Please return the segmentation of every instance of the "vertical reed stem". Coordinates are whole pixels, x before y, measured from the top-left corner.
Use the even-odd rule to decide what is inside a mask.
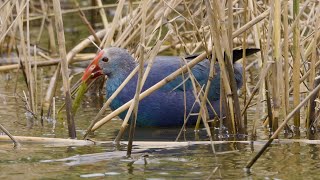
[[[127,156],[130,157],[131,155],[132,150],[132,146],[134,135],[137,117],[138,116],[139,96],[142,88],[143,80],[144,63],[145,51],[145,47],[144,49],[145,43],[146,18],[147,8],[147,0],[145,0],[141,3],[143,3],[142,8],[142,21],[141,25],[140,50],[139,67],[138,80],[136,88],[136,92],[134,97],[133,104],[134,104],[133,113],[131,117],[131,121],[129,135],[127,152]]]
[[[243,68],[243,72],[242,76],[243,82],[243,89],[242,87],[243,93],[243,101],[244,105],[246,104],[247,100],[247,82],[246,71],[247,61],[246,54],[247,42],[246,44],[247,38],[247,31],[245,31],[243,35],[243,40],[242,47],[243,51],[244,49],[242,57],[243,61],[242,60]],[[244,19],[244,23],[247,23],[249,21],[248,10],[248,0],[244,0],[244,14],[243,12]],[[247,132],[247,111],[245,111],[243,119],[244,123],[244,128]]]
[[[273,109],[274,107],[272,129],[274,132],[278,127],[279,112],[280,106],[280,92],[281,94],[280,87],[280,81],[281,75],[279,71],[279,68],[281,64],[280,60],[281,54],[280,47],[280,43],[281,23],[281,2],[277,0],[275,0],[274,3],[274,8],[273,25],[274,23],[273,33],[274,39],[273,37],[274,51],[273,58],[275,62],[273,65],[273,73],[272,71],[273,79],[273,87],[272,85],[273,91],[272,90],[273,100]]]
[[[315,14],[318,15],[314,25],[314,41],[311,41],[312,45],[312,52],[310,66],[310,75],[309,79],[310,83],[309,82],[309,87],[313,89],[313,87],[314,87],[320,83],[320,81],[319,79],[315,81],[316,69],[316,62],[319,62],[319,56],[317,56],[317,45],[316,41],[320,35],[318,28],[320,28],[320,14],[319,16],[320,10],[320,6],[319,6]],[[310,139],[311,131],[312,133],[311,129],[315,120],[315,110],[316,104],[315,100],[317,96],[315,94],[315,96],[311,98],[308,107],[307,121],[306,125],[307,129],[307,134]]]
[[[66,111],[67,115],[67,119],[69,135],[70,138],[75,139],[76,137],[75,125],[72,113],[72,106],[70,90],[69,78],[68,71],[68,65],[66,52],[65,45],[65,40],[61,10],[60,1],[58,0],[53,0],[53,6],[54,10],[55,18],[57,33],[59,49],[59,51],[61,59],[61,69],[63,81],[63,86],[65,97]]]
[[[283,17],[284,35],[283,53],[284,59],[284,88],[283,99],[284,115],[286,116],[289,111],[289,48],[288,24],[288,0],[284,0],[283,9],[284,7],[283,14],[284,13]]]
[[[299,19],[295,19],[296,22],[297,20],[297,25],[294,27],[293,32],[293,61],[294,59],[293,66],[293,106],[296,108],[300,101],[300,80],[299,82],[300,76],[300,34],[299,23]],[[297,16],[299,12],[299,0],[293,0],[293,18],[298,18]],[[296,129],[295,130],[299,131],[300,123],[300,111],[297,111],[295,115],[294,116],[294,125]]]

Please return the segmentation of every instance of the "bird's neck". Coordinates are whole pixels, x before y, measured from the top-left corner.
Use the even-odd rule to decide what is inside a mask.
[[[109,76],[108,77],[106,88],[107,92],[108,92],[108,96],[109,96],[114,93],[117,89],[124,81],[134,69],[136,66],[136,64],[134,63],[130,64],[127,64],[117,71],[113,73]]]

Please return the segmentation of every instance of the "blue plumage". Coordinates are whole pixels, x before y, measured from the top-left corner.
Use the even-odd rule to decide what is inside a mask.
[[[140,126],[181,126],[184,121],[184,116],[189,114],[192,106],[194,104],[195,100],[192,83],[187,72],[184,76],[181,75],[149,96],[140,101],[138,110],[137,125]],[[123,49],[112,47],[104,50],[104,54],[99,62],[99,66],[102,67],[103,73],[109,76],[106,84],[106,89],[107,97],[108,99],[130,73],[137,65],[129,53]],[[151,70],[142,89],[144,91],[158,82],[179,68],[184,64],[180,57],[170,56],[157,56]],[[138,75],[135,75],[113,101],[110,106],[113,111],[133,98],[135,93]],[[212,80],[208,97],[209,100],[218,114],[219,114],[220,82],[220,70],[218,64],[215,64],[215,70],[216,74]],[[210,64],[209,60],[204,60],[192,68],[192,73],[201,86],[205,85],[208,79]],[[242,87],[242,66],[238,63],[234,63],[234,71],[238,88]],[[199,113],[199,104],[196,103],[191,113]],[[198,116],[192,116],[188,121],[189,124],[194,124]],[[185,112],[184,89],[185,87],[186,99],[186,112]],[[126,111],[119,115],[121,119],[124,119]],[[213,118],[213,113],[209,110],[210,118]]]

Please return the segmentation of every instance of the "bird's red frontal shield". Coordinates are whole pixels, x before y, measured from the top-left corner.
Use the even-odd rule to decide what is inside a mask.
[[[104,52],[102,49],[97,55],[86,69],[81,79],[83,83],[84,82],[87,82],[89,79],[98,77],[99,76],[103,74],[101,69],[99,65],[99,61],[103,55],[104,53]]]

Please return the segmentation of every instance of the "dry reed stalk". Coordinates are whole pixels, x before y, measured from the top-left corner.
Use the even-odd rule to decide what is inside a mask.
[[[275,0],[274,3],[273,25],[273,55],[273,59],[274,61],[272,71],[272,84],[273,84],[272,88],[272,92],[273,98],[272,97],[273,103],[273,109],[272,128],[271,126],[273,132],[274,131],[278,128],[278,121],[280,113],[280,107],[281,101],[280,97],[282,90],[281,92],[280,85],[280,81],[282,74],[280,71],[282,62],[280,61],[281,55],[280,45],[281,27],[281,5],[280,1]]]
[[[269,124],[269,128],[270,134],[275,131],[275,126],[278,126],[278,119],[274,120],[272,105],[271,101],[270,88],[269,81],[270,83],[270,78],[267,76],[265,79],[264,84],[265,82],[265,93],[267,109],[267,118],[268,118],[267,120]]]
[[[104,42],[103,47],[107,47],[111,45],[113,36],[114,36],[115,31],[118,26],[118,24],[120,20],[120,16],[122,12],[124,5],[125,0],[119,0],[118,5],[116,10],[115,15],[112,22],[111,27],[110,27],[108,32],[105,36],[105,41],[102,42]]]
[[[36,40],[36,44],[39,44],[40,42],[44,27],[45,27],[45,25],[47,17],[47,7],[43,0],[40,0],[41,9],[43,14],[43,18],[42,18],[40,27],[38,35]],[[30,22],[30,17],[29,20]]]
[[[200,118],[202,119],[203,124],[205,127],[206,131],[211,143],[211,147],[213,151],[213,153],[215,153],[215,149],[214,147],[212,135],[209,124],[208,123],[208,117],[209,117],[207,108],[205,108],[206,101],[209,105],[210,103],[210,102],[205,100],[207,100],[207,95],[202,95],[204,92],[202,91],[204,87],[204,86],[201,87],[198,94],[196,94],[200,86],[196,79],[192,73],[191,69],[189,66],[185,66],[187,67],[187,69],[188,75],[192,84],[194,91],[193,91],[195,99],[195,103],[201,104],[200,105],[200,109],[198,115],[197,123],[196,126],[199,126]],[[213,76],[213,72],[214,66],[211,66],[210,69],[211,69],[210,72]],[[210,79],[208,79],[209,85],[207,84],[206,83],[206,87],[210,88]],[[182,59],[184,60],[184,64],[187,65],[188,64],[186,60],[183,57]],[[181,129],[181,130],[184,128],[187,122],[186,121]],[[198,131],[197,127],[195,127],[195,132],[197,132]],[[182,72],[181,75],[184,76],[184,72]],[[175,139],[177,140],[179,137],[179,136]],[[208,91],[207,89],[207,94],[208,94],[209,89]],[[213,47],[211,46],[210,46],[211,48]]]
[[[77,1],[75,0],[74,1],[74,2],[78,8],[79,10],[79,15],[84,24],[86,25],[89,31],[93,36],[95,40],[98,44],[101,44],[101,40],[100,39],[96,34],[93,28],[87,19],[84,12],[80,9],[80,7]]]
[[[253,119],[261,119],[266,110],[265,111],[266,104],[262,101],[267,98],[264,96],[266,95],[265,88],[265,83],[261,83],[259,87],[259,91],[257,103],[256,108],[255,118]],[[263,37],[262,29],[263,25],[259,24],[256,24],[253,28],[253,38],[255,47],[262,49],[262,47],[264,47],[262,42],[261,39],[265,39],[265,37]],[[256,1],[250,0],[248,1],[248,5],[250,10],[250,16],[253,18],[255,18],[258,14],[259,11],[257,5]],[[261,53],[258,54],[258,61],[257,59],[259,69],[264,69],[262,58],[263,52],[262,50]],[[269,16],[270,10],[270,6],[265,12],[265,17]],[[261,16],[261,15],[262,14],[258,15]]]
[[[43,95],[43,89],[44,85],[42,84],[44,84],[43,73],[43,69],[41,69],[40,72],[40,88],[39,86],[40,91],[39,95],[40,99],[40,109],[41,107],[40,112],[40,121],[42,128],[44,124],[43,123],[43,115],[44,111],[43,106],[43,98],[41,97],[45,97]]]
[[[107,4],[100,7],[101,6],[91,6],[81,7],[82,12],[83,11],[86,11],[98,9],[105,8],[112,8],[117,7],[117,4]],[[77,7],[76,9],[72,9],[62,10],[62,15],[71,14],[69,13],[74,13],[78,12],[78,11]],[[45,16],[43,15],[37,15],[29,18],[30,21],[34,21],[40,19],[41,19]],[[54,13],[50,12],[46,14],[46,17],[50,18],[55,15],[54,14]],[[140,2],[133,2],[133,6],[134,5],[140,4]],[[129,3],[125,3],[126,6]]]
[[[284,0],[283,9],[284,7],[283,21],[283,44],[283,48],[284,66],[284,84],[283,101],[282,99],[283,105],[283,113],[285,117],[289,111],[289,44],[288,33],[289,35],[288,28],[288,0]]]
[[[293,18],[296,18],[297,24],[294,28],[293,31],[293,107],[297,107],[300,101],[300,80],[299,82],[300,76],[300,34],[299,23],[299,19],[297,16],[297,15],[299,12],[299,0],[293,0]],[[294,117],[294,125],[296,130],[299,131],[300,123],[300,111],[297,111]]]
[[[24,66],[22,66],[23,71],[23,75],[24,75],[28,90],[28,97],[30,98],[26,98],[26,102],[30,105],[27,107],[27,111],[29,111],[34,117],[35,115],[33,111],[34,111],[34,94],[33,87],[34,89],[33,80],[33,76],[31,70],[30,61],[30,48],[29,29],[29,25],[27,21],[27,28],[26,26],[27,32],[27,38],[26,42],[25,39],[23,27],[22,18],[19,18],[17,22],[18,23],[19,33],[21,38],[20,41],[20,45],[19,52],[20,50],[19,56],[23,61],[23,63],[20,59],[20,64]],[[25,5],[27,19],[28,19],[29,13],[29,1],[26,1],[26,7]],[[16,8],[17,12],[21,11],[21,13],[24,9],[24,7],[22,7],[23,9],[18,8],[20,7],[18,0],[17,2],[16,0]],[[33,124],[32,122],[31,127]],[[23,3],[25,2],[20,2]]]
[[[6,4],[7,6],[7,2],[8,3],[12,0],[7,0],[0,6],[0,10],[2,10],[2,7],[3,9]]]
[[[273,127],[278,127],[278,120],[276,117],[274,121],[274,108],[272,108],[271,103],[271,97],[276,99],[276,93],[278,93],[277,88],[276,79],[273,77],[276,77],[277,71],[276,65],[274,60],[272,60],[271,68],[271,72],[269,72],[272,76],[267,75],[265,79],[264,80],[264,89],[260,91],[262,93],[263,91],[266,99],[266,100],[269,125],[269,128],[272,133],[275,128]],[[269,61],[269,50],[272,42],[271,41],[274,35],[272,34],[275,34],[274,29],[273,21],[275,16],[275,6],[271,6],[269,18],[268,25],[268,31],[266,37],[265,37],[267,42],[265,46],[261,46],[263,47],[263,51],[262,62],[264,62],[263,66],[268,65],[265,62]],[[275,3],[274,2],[273,0],[269,2],[271,5]],[[270,87],[269,83],[270,84],[275,84],[275,86]],[[274,92],[270,96],[270,91]],[[264,35],[266,34],[265,32]]]
[[[25,65],[27,69],[29,88],[29,95],[31,107],[31,111],[35,114],[35,95],[37,95],[33,93],[35,93],[35,83],[34,76],[32,72],[31,65],[31,51],[30,42],[31,44],[30,37],[29,12],[30,8],[29,7],[29,2],[26,8],[27,24],[26,22],[27,36],[26,40],[27,46],[27,58],[25,64]]]
[[[46,61],[36,61],[40,59],[38,58],[36,58],[37,60],[33,62],[29,63],[31,64],[31,67],[36,67],[34,66],[40,67],[53,66],[58,64],[61,60],[57,59],[52,59],[48,57],[45,57],[49,59]],[[89,54],[85,56],[76,56],[70,64],[78,62],[87,61],[93,58],[94,58],[95,54]],[[13,70],[21,68],[19,64],[12,64],[10,65],[6,65],[0,66],[0,72],[10,71]],[[39,56],[43,57],[45,56],[41,55]]]
[[[65,97],[66,110],[68,127],[69,135],[70,138],[75,139],[76,137],[75,125],[72,112],[71,113],[72,107],[72,103],[70,91],[69,77],[68,72],[68,64],[66,51],[65,46],[65,38],[63,28],[63,22],[61,12],[60,1],[58,0],[53,0],[53,6],[55,14],[55,19],[57,31],[59,50],[60,55],[61,59],[61,69],[63,81],[63,86]]]
[[[222,50],[229,47],[224,44],[225,43],[221,44],[221,42],[219,41],[223,39],[221,30],[220,32],[219,30],[220,28],[225,29],[223,25],[220,24],[220,18],[224,18],[225,17],[221,17],[221,13],[220,9],[219,4],[217,1],[213,1],[213,6],[208,0],[204,2],[206,2],[206,6],[209,20],[210,26],[213,30],[212,38],[214,43],[215,47],[214,49],[217,57],[220,68],[221,73],[222,85],[224,88],[227,100],[227,107],[225,108],[227,111],[226,113],[231,115],[231,120],[233,125],[232,129],[232,133],[237,133],[237,127],[234,114],[234,106],[233,101],[230,95],[232,94],[232,89],[230,86],[230,80],[228,74],[227,67],[229,64],[226,65],[223,54],[224,50]],[[230,54],[226,51],[227,52],[227,57],[226,61],[230,61]],[[213,11],[213,10],[212,6],[217,7],[219,7],[217,11]],[[225,37],[223,41],[224,41],[228,40]],[[233,69],[232,72],[233,74]]]
[[[23,136],[12,136],[16,139],[23,144],[26,143],[30,143],[48,145],[56,147],[59,146],[88,146],[93,145],[108,144],[112,145],[114,141],[104,141],[82,140],[71,139],[55,138],[37,137]],[[197,145],[208,145],[212,143],[209,141],[188,141],[184,142],[162,141],[135,141],[134,144],[135,146],[139,146],[139,149],[165,148],[186,147]],[[320,140],[293,139],[283,139],[275,142],[272,144],[286,144],[299,143],[312,144],[316,145],[320,144]],[[251,143],[258,144],[265,143],[267,140],[259,140],[257,141],[215,141],[215,144],[228,144],[232,143],[247,144],[253,144]],[[0,135],[0,142],[7,142],[12,140],[8,136],[4,136]],[[128,141],[121,141],[120,144],[123,145],[127,145]],[[221,152],[224,153],[226,152]]]
[[[18,142],[14,136],[12,136],[10,132],[6,129],[5,128],[1,123],[0,125],[0,129],[11,139],[14,144],[14,148],[19,148],[21,146],[19,142]]]
[[[49,39],[49,46],[51,54],[54,54],[55,55],[57,51],[56,43],[54,42],[56,42],[54,30],[53,24],[52,20],[53,21],[51,17],[49,18],[48,19],[48,23],[47,28]]]
[[[264,63],[266,64],[261,71],[261,72],[258,82],[257,81],[256,85],[252,91],[252,93],[250,97],[249,98],[249,99],[242,110],[241,114],[243,115],[245,111],[246,111],[250,104],[256,93],[257,92],[258,92],[260,84],[263,82],[267,75],[270,68],[271,68],[271,64],[269,61],[268,63]]]
[[[11,29],[16,23],[17,20],[20,20],[21,16],[20,18],[21,15],[24,11],[29,2],[29,0],[27,0],[21,8],[19,10],[19,3],[20,2],[16,1],[16,11],[18,12],[16,18],[12,21],[10,25],[5,32],[1,34],[0,38],[0,42],[2,42],[5,37]]]
[[[243,51],[242,60],[243,67],[242,71],[243,71],[242,77],[243,81],[243,85],[244,87],[242,88],[243,92],[243,101],[244,105],[246,104],[247,100],[247,91],[248,87],[247,82],[246,70],[247,64],[246,51]],[[248,6],[248,0],[244,0],[243,4],[244,8],[243,17],[244,15],[244,23],[246,23],[249,21]],[[246,30],[243,34],[242,50],[243,49],[247,49],[247,41],[246,43],[247,37],[247,32]],[[247,132],[247,120],[248,122],[247,112],[245,111],[243,119],[244,121],[244,128]],[[252,135],[253,133],[255,131],[252,131]],[[254,125],[253,128],[254,129],[255,129]],[[252,124],[255,125],[255,123]]]
[[[230,85],[232,92],[232,96],[234,107],[234,114],[235,120],[237,124],[237,132],[241,134],[245,134],[244,122],[241,117],[240,104],[238,95],[237,91],[237,87],[234,73],[233,64],[233,55],[232,57],[233,42],[232,38],[233,28],[234,23],[233,20],[233,9],[232,2],[228,0],[228,34],[223,33],[224,36],[225,37],[221,40],[226,40],[224,41],[229,43],[225,45],[227,51],[226,52],[227,56],[226,63],[230,80]],[[223,13],[225,8],[223,8],[222,11]],[[222,33],[225,30],[223,29],[222,29]],[[226,28],[223,26],[222,26],[222,27]]]
[[[38,114],[38,108],[37,110],[38,105],[37,107],[38,103],[38,83],[37,79],[38,79],[37,73],[38,69],[37,67],[38,67],[36,64],[37,55],[36,50],[36,46],[34,46],[33,49],[34,49],[33,64],[35,64],[34,69],[33,67],[34,72],[33,70],[34,86],[34,113],[37,114]],[[42,96],[39,97],[42,98]]]
[[[183,123],[182,127],[179,132],[175,140],[177,142],[179,140],[182,133],[183,132],[185,131],[185,128],[187,124],[188,120],[189,119],[191,115],[195,115],[190,113],[186,116],[188,117],[185,117],[184,121],[184,125]],[[192,106],[190,110],[190,112],[192,112],[194,108],[194,107],[197,102],[195,101]],[[202,92],[202,89],[200,89],[200,94],[199,92],[196,98],[197,99],[199,99]],[[200,113],[195,114],[197,115]],[[186,104],[185,101],[184,104]],[[184,98],[186,98],[185,96]],[[208,102],[209,104],[209,101]],[[185,110],[186,112],[186,109]],[[196,134],[197,136],[197,133]]]
[[[136,87],[136,90],[133,101],[133,113],[131,117],[131,122],[130,126],[128,143],[127,152],[127,157],[131,156],[133,141],[136,124],[137,116],[138,116],[139,96],[142,89],[143,83],[143,79],[144,73],[143,75],[144,67],[145,50],[144,48],[145,44],[146,32],[146,22],[147,4],[147,0],[143,0],[145,1],[142,1],[142,17],[141,26],[140,53],[139,64],[138,79]]]
[[[209,137],[211,139],[212,136],[211,135],[210,129],[208,123],[208,117],[209,117],[207,108],[206,107],[206,100],[207,98],[205,94],[203,94],[202,90],[204,86],[203,85],[200,89],[199,85],[200,86],[196,79],[192,73],[191,69],[188,67],[187,66],[188,79],[189,77],[193,88],[193,92],[195,99],[195,103],[201,104],[200,105],[200,107],[198,115],[197,122],[195,128],[195,132],[198,132],[199,130],[200,121],[201,119],[205,127]],[[187,62],[183,57],[184,64],[187,64]],[[184,95],[186,99],[186,94],[184,94]],[[186,109],[186,103],[185,105],[185,111]],[[213,66],[214,67],[209,67],[211,68],[215,67]],[[206,86],[209,87],[211,86]],[[209,79],[208,81],[210,81]],[[183,73],[182,74],[183,76]]]
[[[9,20],[11,13],[9,12],[12,12],[16,2],[8,3],[10,1],[8,1],[2,6],[1,7],[0,15],[1,19],[0,24],[1,22],[0,31],[0,36],[2,36],[6,30],[6,28],[8,28],[10,20],[9,22]],[[9,53],[13,45],[13,42],[11,41],[15,40],[11,37],[9,41],[8,53]],[[11,26],[13,26],[12,31],[7,32],[9,33],[11,32],[12,34],[14,33],[16,29],[17,23],[12,23]],[[1,40],[0,43],[2,43]]]
[[[60,138],[53,138],[39,137],[21,136],[11,136],[14,138],[18,141],[22,143],[29,143],[42,144],[46,144],[54,146],[85,146],[94,145],[95,143],[95,142],[87,140],[66,139]],[[0,141],[7,141],[10,139],[6,136],[0,136]]]
[[[116,40],[115,45],[123,48],[128,46],[136,37],[137,39],[138,34],[140,31],[141,26],[138,25],[138,24],[141,19],[141,11],[139,11],[136,15],[132,15],[134,16],[133,21],[130,25],[127,26],[121,36]],[[148,13],[147,20],[147,22],[153,23],[160,18],[155,19],[155,13],[157,12],[157,8],[160,8],[161,3],[159,3],[155,5],[155,6],[152,10],[152,11]],[[153,27],[153,25],[148,24],[147,27]],[[132,32],[132,27],[137,27],[133,29],[135,30]],[[161,22],[163,21],[161,18],[159,22]],[[151,5],[149,1],[149,3],[149,8]],[[160,24],[161,26],[164,24]],[[159,25],[158,28],[160,27]],[[156,30],[155,28],[154,31]]]
[[[104,29],[107,29],[108,27],[108,23],[107,16],[103,7],[102,1],[100,0],[96,0],[97,6],[100,7],[99,12],[100,15],[104,26]],[[82,9],[81,11],[83,12]]]
[[[46,93],[44,102],[42,108],[46,107],[50,107],[52,104],[53,99],[55,91],[56,91],[57,85],[57,80],[59,79],[61,67],[61,61],[59,61],[55,71],[52,77],[51,78],[47,88],[47,93]],[[48,113],[49,115],[50,109],[50,108],[49,108]]]
[[[212,53],[212,58],[210,60],[210,67],[208,80],[206,84],[206,88],[204,93],[203,96],[199,97],[201,98],[200,102],[201,102],[200,106],[200,110],[199,111],[205,113],[203,112],[204,110],[206,115],[209,112],[205,111],[207,108],[206,105],[206,101],[210,88],[211,83],[211,79],[213,79],[215,74],[214,63],[215,65],[215,59],[214,52],[210,52]],[[202,115],[201,117],[199,114],[197,121],[197,125],[196,123],[195,129],[196,131],[199,130],[199,126],[200,118],[202,117],[204,121],[203,122],[207,123],[207,115],[206,116]]]

